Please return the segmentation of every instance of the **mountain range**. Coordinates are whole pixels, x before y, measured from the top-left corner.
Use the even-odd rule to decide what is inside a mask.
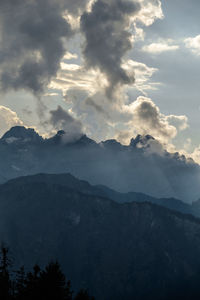
[[[157,198],[141,193],[134,192],[124,193],[118,192],[106,186],[102,185],[92,185],[86,181],[78,179],[70,174],[38,174],[36,175],[20,177],[10,180],[1,186],[1,188],[7,190],[5,191],[13,190],[13,186],[20,187],[21,185],[42,183],[45,184],[55,184],[84,194],[90,196],[97,196],[109,199],[114,201],[120,204],[127,203],[135,202],[140,203],[150,203],[154,204],[185,214],[190,214],[196,217],[200,217],[200,200],[196,201],[191,204],[184,203],[184,202],[178,199],[172,198]]]
[[[198,200],[200,196],[200,166],[191,159],[186,159],[184,156],[177,153],[170,153],[163,149],[159,142],[149,135],[143,136],[139,135],[134,139],[131,140],[130,145],[126,146],[121,144],[115,140],[108,140],[103,142],[97,143],[85,135],[72,142],[65,142],[65,132],[61,130],[53,137],[46,139],[42,138],[34,129],[17,126],[12,128],[1,137],[0,142],[0,183],[3,183],[12,178],[16,177],[41,173],[51,173],[55,174],[64,173],[70,173],[79,178],[86,180],[94,185],[104,185],[121,192],[125,193],[133,191],[150,195],[159,198],[177,198],[189,203]]]

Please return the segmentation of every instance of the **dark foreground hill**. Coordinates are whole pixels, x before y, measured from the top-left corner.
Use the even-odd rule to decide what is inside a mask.
[[[150,203],[138,203],[134,202],[121,204],[101,196],[89,194],[87,190],[72,187],[70,181],[68,186],[61,183],[61,177],[53,180],[50,176],[40,175],[35,177],[30,177],[14,180],[0,187],[0,240],[8,244],[14,255],[17,265],[25,265],[31,267],[35,263],[42,265],[47,264],[49,260],[57,258],[63,267],[67,277],[71,279],[74,288],[89,288],[91,293],[95,296],[97,300],[168,299],[174,291],[186,293],[187,284],[192,284],[199,280],[200,260],[200,221],[191,216],[182,214]],[[80,186],[85,183],[78,182]]]

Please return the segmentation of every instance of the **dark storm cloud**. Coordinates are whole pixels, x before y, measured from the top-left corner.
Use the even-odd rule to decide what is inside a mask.
[[[72,31],[70,25],[63,16],[63,13],[67,7],[64,1],[46,0],[0,0],[0,85],[2,90],[17,89],[28,89],[35,93],[40,93],[49,82],[53,76],[55,76],[60,65],[60,61],[65,52],[62,40],[64,38],[68,38],[72,35]]]
[[[131,49],[131,33],[128,31],[130,18],[138,11],[139,6],[136,2],[128,0],[101,0],[95,1],[90,12],[85,12],[90,0],[0,0],[0,86],[1,90],[6,91],[10,89],[27,89],[37,94],[43,91],[47,85],[56,74],[60,66],[60,62],[65,53],[66,42],[74,33],[66,17],[69,13],[78,19],[81,14],[81,30],[85,37],[84,57],[85,56],[88,67],[98,68],[106,75],[109,82],[109,86],[107,90],[108,95],[111,96],[114,88],[118,85],[123,84],[129,84],[134,82],[134,77],[127,74],[122,65],[122,60],[127,51]]]
[[[87,98],[85,102],[86,104],[87,105],[94,108],[97,112],[104,115],[109,118],[109,114],[102,106],[97,103],[91,98]]]
[[[65,132],[65,134],[63,136],[63,142],[65,143],[77,140],[79,138],[83,135],[83,130],[81,122],[77,120],[72,116],[65,110],[60,106],[58,106],[56,110],[54,110],[50,111],[50,118],[49,122],[53,127],[54,129],[59,130],[64,130]]]
[[[109,84],[106,95],[111,96],[115,87],[119,85],[130,84],[134,82],[134,76],[129,76],[122,66],[124,56],[132,47],[131,38],[132,34],[128,31],[129,25],[130,17],[137,13],[140,7],[136,2],[127,0],[98,0],[93,4],[91,12],[85,12],[81,18],[81,28],[82,32],[85,36],[85,43],[83,53],[88,67],[101,69],[99,70],[105,74],[108,80]]]
[[[86,8],[88,4],[89,0],[65,0],[66,4],[65,2],[65,8],[66,6],[69,12],[70,13],[75,16],[80,15]]]

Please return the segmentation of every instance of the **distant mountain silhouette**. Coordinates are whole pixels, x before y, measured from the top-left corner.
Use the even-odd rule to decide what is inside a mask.
[[[4,141],[9,144],[15,142],[15,141],[22,142],[41,142],[42,140],[42,138],[34,129],[30,128],[26,128],[22,126],[16,126],[14,127],[13,127],[7,132],[2,136],[1,140]]]
[[[58,185],[83,193],[87,195],[92,195],[107,198],[119,203],[126,203],[137,202],[141,203],[148,202],[162,206],[183,213],[188,214],[192,214],[200,217],[200,201],[195,202],[191,205],[185,203],[180,200],[173,198],[157,198],[149,196],[145,194],[133,192],[125,193],[121,193],[102,185],[92,185],[87,182],[88,181],[80,180],[76,178],[70,174],[38,174],[36,175],[21,177],[9,181],[0,187],[0,189],[8,191],[14,186],[20,186],[26,184],[40,183],[49,184],[54,184]],[[196,208],[199,207],[199,210]]]
[[[94,185],[104,185],[121,192],[129,192],[134,191],[140,193],[148,194],[154,197],[163,198],[177,198],[191,203],[200,198],[200,166],[182,156],[177,153],[172,154],[163,149],[159,142],[149,135],[143,136],[139,135],[134,139],[132,139],[129,146],[122,145],[115,140],[110,140],[98,143],[84,135],[74,142],[65,143],[65,132],[61,130],[54,136],[48,139],[44,139],[36,133],[33,129],[18,126],[10,129],[0,140],[0,184],[7,180],[21,176],[42,173],[70,173],[89,182]]]
[[[70,175],[40,175],[14,179],[0,186],[0,240],[5,242],[15,254],[17,265],[25,265],[31,267],[34,262],[43,266],[56,257],[62,265],[67,276],[74,284],[73,289],[90,287],[90,292],[95,295],[97,300],[146,299],[169,299],[174,286],[180,285],[180,289],[184,290],[186,284],[199,274],[200,266],[200,220],[191,216],[182,214],[154,204],[145,202],[118,203],[105,196],[106,193],[120,198],[120,194],[103,187],[93,187],[85,181],[80,181]],[[103,191],[104,196],[97,195]]]

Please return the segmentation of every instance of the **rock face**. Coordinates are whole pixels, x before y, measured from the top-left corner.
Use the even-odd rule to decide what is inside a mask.
[[[200,166],[178,154],[171,154],[163,150],[161,145],[150,135],[144,136],[138,136],[132,140],[129,146],[124,146],[114,140],[109,140],[98,144],[84,135],[74,142],[66,143],[65,135],[65,131],[60,131],[53,137],[49,139],[44,139],[37,134],[33,129],[29,129],[22,127],[14,127],[0,139],[0,184],[12,178],[40,173],[70,173],[77,177],[81,178],[88,181],[92,184],[99,184],[108,186],[113,189],[123,192],[129,192],[133,191],[148,194],[157,198],[170,197],[177,198],[189,202],[196,201],[200,196]]]
[[[16,127],[12,127],[9,131],[5,133],[1,139],[3,141],[8,142],[6,143],[11,143],[14,141],[25,142],[29,142],[29,143],[33,142],[37,143],[42,141],[42,138],[34,129],[30,128],[26,128],[22,126],[14,126]]]
[[[49,260],[57,258],[64,268],[65,273],[72,281],[74,287],[89,287],[97,300],[136,299],[169,299],[174,287],[178,292],[177,283],[181,289],[197,275],[200,269],[200,221],[191,216],[184,215],[150,203],[138,203],[134,202],[121,204],[104,197],[90,193],[90,185],[75,179],[69,175],[54,177],[42,175],[27,177],[14,180],[0,186],[0,240],[8,244],[16,258],[16,264],[23,264],[31,266],[35,263],[46,264]]]

